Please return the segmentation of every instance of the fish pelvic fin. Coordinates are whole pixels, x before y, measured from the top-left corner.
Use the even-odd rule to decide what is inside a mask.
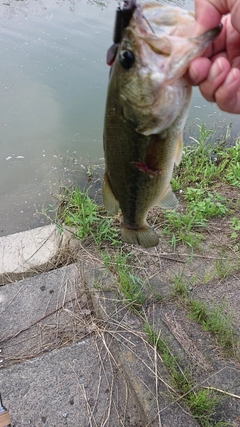
[[[159,242],[159,238],[158,236],[153,229],[146,224],[146,225],[141,228],[137,229],[133,229],[126,227],[122,222],[121,227],[121,232],[122,238],[124,242],[139,245],[144,248],[149,248],[155,246],[157,246]]]
[[[119,210],[119,203],[115,196],[114,196],[109,180],[107,172],[105,172],[104,179],[104,181],[102,191],[103,203],[107,211],[115,215],[117,215]]]
[[[178,201],[176,197],[171,188],[169,186],[165,194],[161,200],[159,201],[158,206],[164,209],[173,209],[177,208],[179,202]]]

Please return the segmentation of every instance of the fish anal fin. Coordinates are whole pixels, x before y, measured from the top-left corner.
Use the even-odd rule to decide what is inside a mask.
[[[165,194],[161,200],[159,201],[157,205],[162,208],[165,209],[173,209],[177,208],[178,204],[178,201],[176,197],[171,188],[169,186]]]
[[[119,203],[114,195],[110,185],[109,179],[107,173],[105,173],[104,177],[104,181],[102,191],[103,203],[107,211],[115,215],[117,215],[119,210]]]
[[[122,238],[124,242],[134,244],[142,246],[140,247],[149,248],[155,246],[157,246],[159,242],[159,238],[158,236],[153,229],[146,224],[146,225],[141,228],[137,229],[132,229],[127,227],[123,224],[121,224],[121,230]]]
[[[183,136],[182,132],[181,132],[178,138],[175,154],[174,160],[176,165],[178,166],[180,164],[182,156],[183,146]]]

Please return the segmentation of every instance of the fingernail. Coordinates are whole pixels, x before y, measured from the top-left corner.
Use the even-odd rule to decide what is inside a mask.
[[[213,64],[211,67],[208,77],[209,80],[215,80],[223,70],[223,69],[220,58],[219,60],[218,58]]]
[[[191,65],[191,78],[192,80],[197,82],[199,77],[199,74],[196,69],[193,63]]]
[[[237,70],[233,69],[232,69],[227,76],[225,80],[224,85],[229,85],[231,84],[236,80],[237,76]]]

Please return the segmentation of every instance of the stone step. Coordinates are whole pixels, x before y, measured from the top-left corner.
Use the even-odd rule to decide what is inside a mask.
[[[47,271],[56,268],[62,263],[66,262],[71,255],[71,250],[74,246],[76,242],[71,233],[65,230],[61,233],[55,224],[49,225],[22,232],[1,237],[0,240],[0,284],[7,283],[23,279],[27,277],[33,276],[41,272]]]

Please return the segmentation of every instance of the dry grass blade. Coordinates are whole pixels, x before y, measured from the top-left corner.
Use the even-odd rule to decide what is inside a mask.
[[[237,399],[240,399],[240,396],[226,391],[224,390],[223,390],[213,387],[207,386],[209,387],[205,386],[204,388],[206,389],[215,391],[226,395]]]

